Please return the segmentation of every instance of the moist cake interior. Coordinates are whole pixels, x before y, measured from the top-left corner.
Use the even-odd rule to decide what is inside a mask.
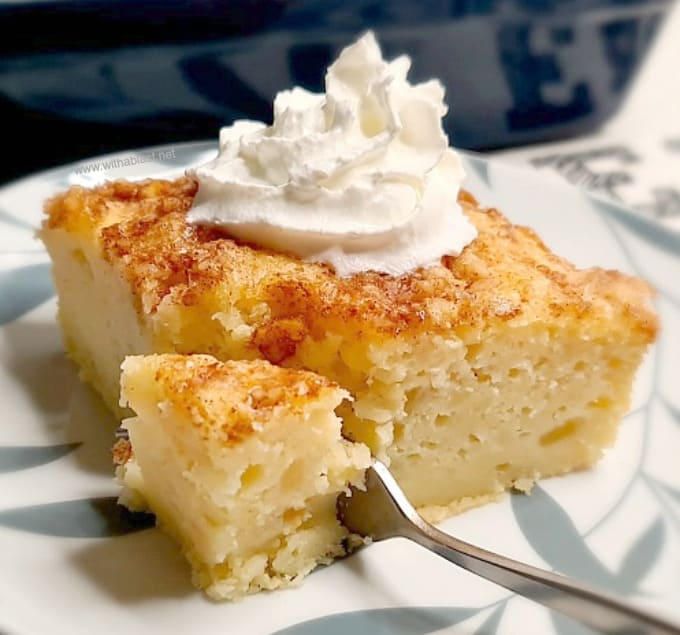
[[[185,217],[196,191],[196,182],[184,177],[175,181],[113,182],[91,190],[75,187],[49,201],[42,236],[52,257],[59,298],[59,314],[69,354],[114,411],[125,414],[118,404],[120,364],[127,355],[158,353],[209,354],[221,360],[263,359],[281,367],[311,370],[337,383],[353,397],[338,407],[345,437],[368,446],[373,454],[387,462],[408,495],[428,518],[435,520],[495,496],[510,487],[528,490],[535,479],[591,466],[615,440],[617,425],[627,408],[635,372],[658,327],[649,302],[651,292],[644,282],[617,272],[597,268],[581,270],[551,252],[531,230],[511,224],[498,210],[483,208],[465,192],[460,197],[462,209],[478,230],[478,237],[456,258],[443,257],[441,264],[396,277],[369,272],[344,279],[335,275],[329,267],[237,242],[218,230],[188,224]]]

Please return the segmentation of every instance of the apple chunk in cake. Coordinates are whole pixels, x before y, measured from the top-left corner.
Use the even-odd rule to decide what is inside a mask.
[[[352,484],[360,486],[371,456],[366,446],[345,441],[341,435],[341,422],[333,411],[348,394],[329,380],[309,372],[279,368],[261,360],[250,362],[220,362],[209,356],[152,355],[125,359],[121,381],[122,399],[138,416],[123,421],[129,435],[129,453],[116,452],[122,459],[117,473],[125,487],[121,501],[133,509],[148,508],[156,514],[159,524],[180,542],[193,568],[193,581],[217,599],[232,599],[263,589],[271,589],[292,584],[317,566],[345,553],[343,542],[349,535],[335,518],[336,497]]]
[[[440,264],[397,277],[369,272],[342,279],[326,266],[238,242],[221,231],[187,223],[197,184],[185,177],[176,181],[112,182],[91,190],[76,187],[49,201],[42,236],[52,256],[59,299],[59,313],[69,353],[112,408],[117,409],[119,368],[125,355],[145,353],[208,353],[222,360],[263,358],[277,365],[312,370],[340,384],[354,399],[339,406],[345,436],[369,446],[373,454],[387,461],[411,500],[431,518],[438,518],[511,487],[528,488],[535,479],[592,465],[614,440],[618,423],[627,409],[634,374],[656,332],[656,317],[649,304],[650,290],[644,282],[620,273],[597,268],[581,270],[552,253],[531,230],[513,225],[497,210],[481,208],[469,194],[460,196],[461,208],[478,230],[478,237],[456,258],[444,257]]]

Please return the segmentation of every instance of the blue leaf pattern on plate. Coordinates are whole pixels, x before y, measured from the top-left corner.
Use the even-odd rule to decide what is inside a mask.
[[[5,211],[0,208],[0,222],[14,227],[31,231],[35,230],[34,226],[30,223],[22,219],[12,215]]]
[[[80,538],[102,538],[127,534],[154,526],[155,520],[151,514],[132,513],[118,504],[116,497],[102,497],[67,501],[37,505],[0,511],[0,525],[32,533],[61,537]]]
[[[495,635],[498,631],[501,620],[507,604],[504,601],[500,606],[499,605],[475,632],[475,635]]]
[[[47,263],[40,263],[12,269],[0,272],[0,297],[4,298],[0,305],[0,325],[7,323],[20,317],[24,314],[42,303],[54,295],[54,290],[51,275],[51,265]]]
[[[80,446],[80,442],[48,446],[28,446],[0,447],[0,473],[11,472],[26,469],[54,461],[68,454]]]
[[[576,622],[557,612],[551,611],[551,619],[557,635],[596,635],[592,630]]]
[[[680,425],[680,410],[671,405],[668,401],[664,400],[664,405],[669,413],[674,419],[677,424]]]
[[[488,186],[490,184],[488,172],[488,162],[482,158],[469,153],[464,154],[465,165],[468,167],[472,167],[481,180]]]
[[[591,200],[596,207],[621,224],[640,238],[674,255],[680,254],[680,235],[665,229],[653,221],[650,221],[614,203],[592,197]]]
[[[325,616],[296,624],[278,631],[272,635],[317,635],[321,632],[325,635],[390,635],[423,635],[443,629],[465,620],[477,613],[481,609],[460,607],[396,607],[349,612]]]
[[[662,551],[665,538],[665,527],[662,518],[657,518],[653,524],[636,539],[626,554],[619,570],[619,578],[626,587],[632,590],[639,590],[640,583],[650,571],[658,559]]]
[[[535,551],[555,570],[580,580],[605,587],[622,590],[620,582],[599,560],[588,547],[583,536],[579,533],[569,516],[549,494],[539,486],[535,486],[530,496],[515,494],[510,497],[513,513],[522,532]]]

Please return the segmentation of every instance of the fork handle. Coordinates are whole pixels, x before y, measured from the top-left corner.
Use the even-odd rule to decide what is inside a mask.
[[[527,565],[485,550],[452,537],[436,528],[419,517],[411,518],[413,524],[408,528],[404,528],[404,536],[465,569],[521,595],[562,613],[600,632],[621,635],[680,635],[680,628],[660,618],[565,577]]]

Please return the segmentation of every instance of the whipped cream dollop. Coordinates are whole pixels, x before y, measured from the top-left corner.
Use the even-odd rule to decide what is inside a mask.
[[[324,94],[313,93],[298,87],[281,92],[275,97],[273,125],[243,119],[220,131],[219,154],[213,161],[189,171],[199,180],[199,190],[188,216],[189,222],[218,226],[240,240],[331,264],[340,277],[371,270],[397,275],[438,262],[443,255],[457,255],[476,237],[476,230],[455,202],[464,173],[458,155],[450,148],[440,120],[447,113],[443,86],[435,80],[413,85],[406,80],[411,61],[406,55],[386,63],[373,34],[369,32],[344,50],[326,72]]]

